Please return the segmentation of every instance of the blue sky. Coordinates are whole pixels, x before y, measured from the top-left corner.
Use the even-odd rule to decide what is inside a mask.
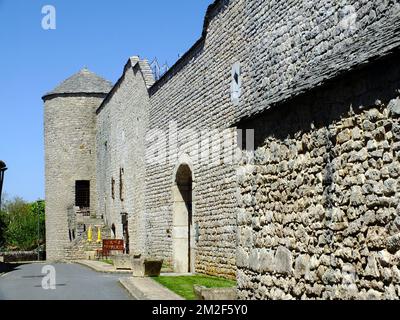
[[[94,72],[114,82],[118,79],[129,56],[136,55],[151,60],[156,56],[161,63],[167,61],[170,66],[174,63],[180,54],[185,53],[200,36],[207,7],[213,0],[153,0],[147,1],[129,0],[115,0],[111,1],[99,0],[49,0],[45,1],[33,0],[0,0],[0,93],[1,97],[0,110],[0,159],[5,161],[10,169],[6,173],[3,191],[10,197],[19,196],[30,201],[44,198],[43,106],[41,96],[52,89],[63,80],[85,66]],[[43,16],[41,10],[44,5],[53,5],[56,9],[56,30],[43,30],[41,24]]]

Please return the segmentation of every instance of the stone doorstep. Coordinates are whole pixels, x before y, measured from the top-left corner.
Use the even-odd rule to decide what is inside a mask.
[[[130,294],[134,298],[138,300],[185,300],[184,298],[178,295],[155,281],[151,278],[147,277],[129,277],[125,278],[120,278],[119,282]]]

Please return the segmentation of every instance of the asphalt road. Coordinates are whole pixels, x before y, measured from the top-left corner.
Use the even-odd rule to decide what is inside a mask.
[[[46,264],[25,264],[17,267],[12,271],[0,276],[0,300],[128,300],[132,298],[123,287],[119,284],[118,279],[128,275],[98,273],[90,269],[80,265],[72,264],[52,264],[56,271],[55,282],[55,290],[50,289],[46,290],[42,287],[42,281],[47,274],[42,274],[42,269]],[[46,284],[51,284],[47,280]]]

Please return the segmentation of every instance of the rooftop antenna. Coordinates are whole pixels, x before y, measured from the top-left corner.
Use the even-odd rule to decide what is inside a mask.
[[[154,58],[154,59],[150,64],[154,77],[156,81],[160,79],[168,70],[169,69],[168,62],[165,62],[161,67],[160,65],[157,58]]]

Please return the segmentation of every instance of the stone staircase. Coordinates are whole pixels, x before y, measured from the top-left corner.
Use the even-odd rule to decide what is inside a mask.
[[[111,229],[106,225],[105,225],[103,220],[91,217],[78,216],[76,222],[76,231],[75,238],[64,250],[65,254],[65,260],[84,260],[89,259],[90,255],[88,254],[102,248],[102,242],[97,242],[98,236],[98,226],[101,231],[101,239],[111,239]],[[90,225],[92,228],[92,240],[90,243],[88,240],[88,233]]]

